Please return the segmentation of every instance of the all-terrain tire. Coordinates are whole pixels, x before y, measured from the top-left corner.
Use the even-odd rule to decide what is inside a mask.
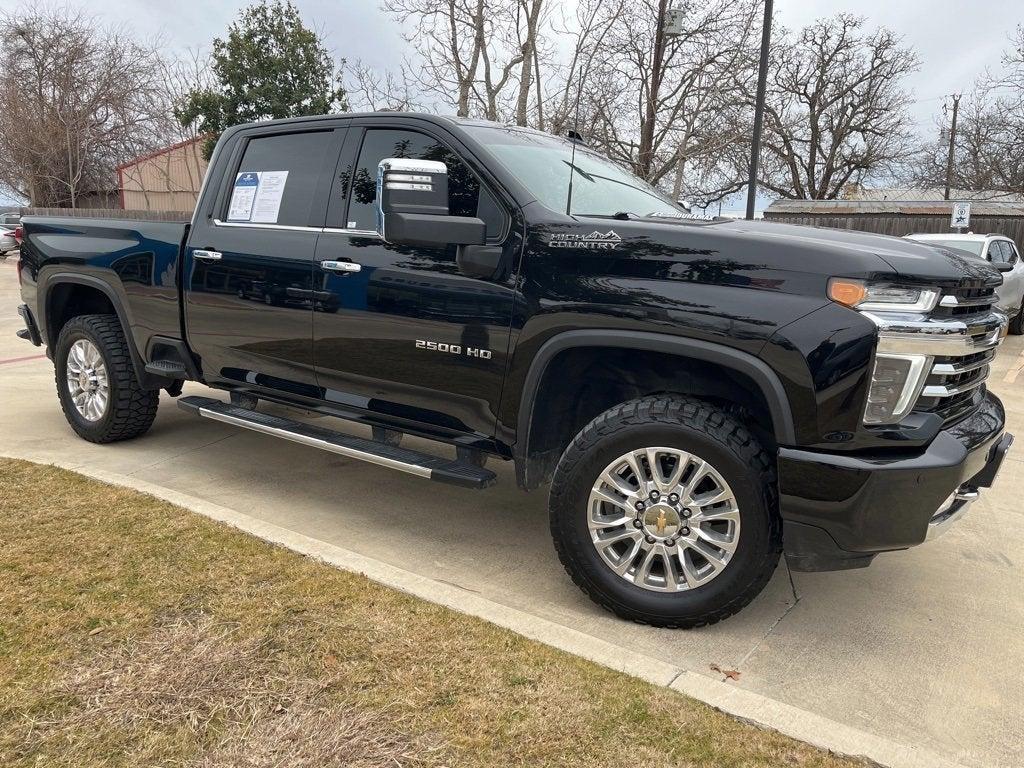
[[[703,401],[681,396],[651,396],[614,406],[583,427],[563,453],[556,468],[549,498],[551,532],[560,560],[575,583],[595,602],[624,619],[660,627],[693,628],[715,623],[741,610],[764,588],[776,568],[782,549],[781,523],[778,513],[774,462],[757,440],[735,417]],[[740,512],[739,540],[731,559],[717,576],[698,586],[672,593],[647,590],[616,574],[594,547],[588,525],[588,499],[595,481],[608,464],[629,451],[653,446],[681,449],[713,464],[732,489]]]
[[[108,443],[137,437],[148,431],[155,418],[159,401],[159,390],[143,389],[137,381],[127,340],[118,318],[113,315],[80,315],[69,320],[60,331],[54,356],[56,386],[61,406],[68,423],[81,438],[96,443]],[[98,420],[90,421],[79,412],[72,399],[67,380],[67,359],[72,346],[78,339],[88,339],[99,351],[107,371],[109,386],[109,397],[105,412]]]

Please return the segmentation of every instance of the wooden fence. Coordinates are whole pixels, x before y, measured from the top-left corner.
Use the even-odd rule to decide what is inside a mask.
[[[12,209],[24,216],[36,215],[81,218],[85,217],[92,218],[121,219],[155,221],[187,222],[191,220],[192,211],[158,211],[111,209],[85,209],[25,207],[18,209]]]
[[[897,236],[902,236],[913,233],[955,233],[950,226],[950,215],[927,215],[872,213],[861,214],[795,213],[765,211],[765,219],[780,222],[830,228],[848,229]],[[996,233],[1008,236],[1015,240],[1019,247],[1024,248],[1024,216],[998,216],[972,215],[970,231],[981,234]]]

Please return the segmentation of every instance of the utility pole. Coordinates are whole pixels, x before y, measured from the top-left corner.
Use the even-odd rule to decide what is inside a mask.
[[[944,196],[944,200],[949,200],[950,198],[953,173],[958,114],[959,105],[962,94],[953,94],[953,107],[948,149]]]
[[[763,124],[767,72],[770,47],[770,41],[773,7],[773,0],[765,0],[765,4],[755,106],[755,113],[753,130],[746,213],[746,219],[753,220],[756,198],[759,154]]]

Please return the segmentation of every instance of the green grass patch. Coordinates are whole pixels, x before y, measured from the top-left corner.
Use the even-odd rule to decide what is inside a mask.
[[[150,496],[100,483],[66,470],[0,459],[0,766],[246,766],[511,766],[840,766],[861,765],[728,717],[700,703],[526,639],[482,621],[419,600],[256,539]]]

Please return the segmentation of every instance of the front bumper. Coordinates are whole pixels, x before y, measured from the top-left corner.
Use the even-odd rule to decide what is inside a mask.
[[[869,456],[833,454],[789,448],[779,449],[778,468],[781,515],[783,519],[785,552],[792,568],[799,570],[830,570],[868,566],[876,553],[912,547],[947,530],[964,513],[979,489],[991,486],[1013,439],[1005,430],[1005,414],[1000,400],[988,392],[977,410],[965,419],[940,432],[924,451]]]

